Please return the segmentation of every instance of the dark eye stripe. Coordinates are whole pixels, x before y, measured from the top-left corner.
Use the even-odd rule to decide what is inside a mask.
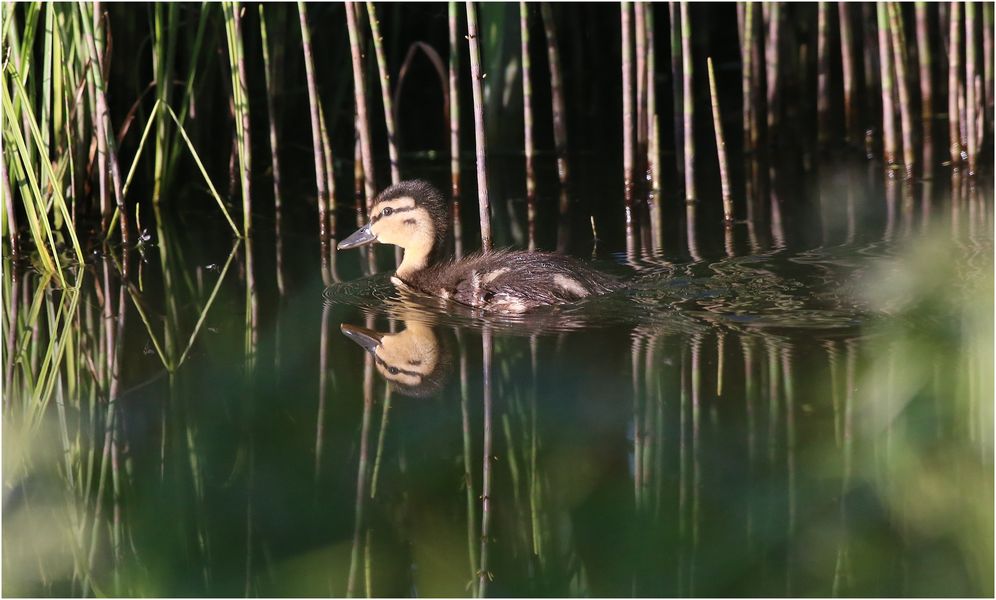
[[[388,364],[388,363],[378,356],[374,355],[375,361],[383,366],[390,371],[392,368],[396,370],[390,374],[397,374],[399,373],[414,377],[422,377],[422,374],[417,372],[399,368],[393,366]]]
[[[392,216],[400,213],[410,211],[415,209],[417,207],[411,206],[412,207],[393,208],[391,215],[387,216]],[[371,219],[371,224],[375,223],[381,219],[384,216],[383,211]]]

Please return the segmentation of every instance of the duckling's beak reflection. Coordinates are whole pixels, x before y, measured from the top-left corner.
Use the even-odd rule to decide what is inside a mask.
[[[376,235],[372,232],[370,223],[362,227],[348,237],[337,245],[337,249],[342,250],[350,249],[366,245],[377,241]]]
[[[340,326],[341,332],[350,339],[368,351],[373,352],[375,348],[381,344],[384,334],[365,328],[343,323]]]

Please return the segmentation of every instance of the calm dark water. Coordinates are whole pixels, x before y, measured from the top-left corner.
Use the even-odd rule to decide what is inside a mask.
[[[3,583],[9,594],[68,595],[460,596],[991,595],[993,591],[993,190],[944,177],[906,189],[883,182],[879,172],[841,170],[783,196],[757,198],[758,220],[722,231],[716,203],[702,201],[689,231],[685,207],[667,198],[662,239],[643,232],[627,245],[615,213],[597,207],[598,190],[583,190],[572,202],[596,214],[597,245],[586,216],[572,218],[570,250],[628,278],[627,290],[559,310],[506,319],[397,293],[387,280],[393,256],[380,248],[376,275],[359,251],[335,255],[334,283],[323,283],[308,207],[289,210],[278,291],[272,221],[259,219],[252,242],[231,242],[213,217],[197,214],[149,216],[151,241],[130,254],[129,286],[120,285],[120,251],[86,265],[77,294],[63,292],[24,265],[5,264],[7,347],[4,435]],[[495,210],[522,214],[521,199],[498,191]],[[338,215],[343,234],[355,223],[349,214]],[[522,232],[502,232],[509,244]]]

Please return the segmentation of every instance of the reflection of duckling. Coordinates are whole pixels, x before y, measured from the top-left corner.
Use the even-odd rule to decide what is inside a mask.
[[[342,333],[371,353],[374,358],[377,370],[400,394],[417,397],[427,397],[437,392],[443,387],[450,364],[449,357],[442,348],[430,327],[415,321],[406,321],[406,329],[398,333],[383,333],[343,323],[340,327]]]
[[[398,245],[404,249],[404,258],[392,280],[397,287],[404,287],[485,310],[519,313],[541,306],[561,304],[612,291],[620,286],[616,278],[592,269],[572,257],[553,253],[506,250],[477,253],[458,261],[442,260],[448,223],[448,213],[444,199],[434,187],[423,181],[404,181],[386,189],[374,199],[370,222],[339,244],[338,249],[348,249],[376,242]]]

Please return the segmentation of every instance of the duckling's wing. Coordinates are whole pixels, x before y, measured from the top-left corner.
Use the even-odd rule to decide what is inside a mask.
[[[619,284],[613,277],[590,268],[574,258],[565,255],[542,252],[500,251],[469,257],[462,262],[464,276],[456,282],[454,298],[473,306],[513,312],[519,312],[538,307],[577,301],[591,296],[605,293],[617,288]]]

